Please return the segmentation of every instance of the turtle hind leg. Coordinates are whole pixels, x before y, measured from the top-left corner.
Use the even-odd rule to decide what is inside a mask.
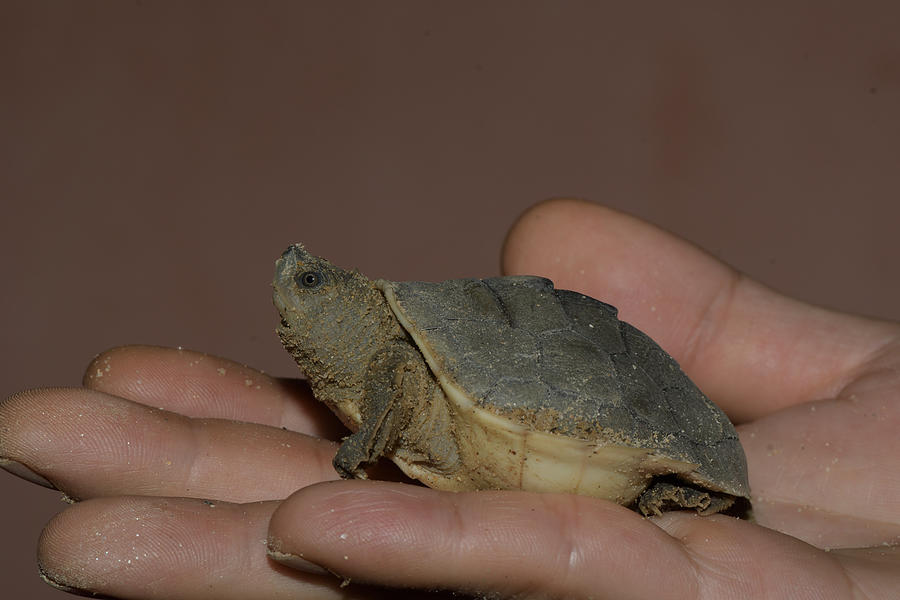
[[[702,515],[712,514],[727,510],[734,502],[734,497],[727,495],[714,493],[677,482],[662,480],[656,480],[638,497],[637,506],[638,511],[646,516],[658,516],[668,510],[693,509]]]

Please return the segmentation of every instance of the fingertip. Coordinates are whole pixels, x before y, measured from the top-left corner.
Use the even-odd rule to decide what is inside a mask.
[[[52,455],[62,448],[70,447],[73,441],[71,432],[72,414],[80,417],[92,407],[91,393],[79,388],[35,388],[21,391],[5,399],[0,405],[0,455],[0,464],[4,469],[29,481],[54,489],[60,489],[59,458]]]
[[[119,544],[113,543],[103,549],[104,541],[109,542],[104,534],[104,530],[117,527],[120,520],[105,510],[111,502],[105,499],[94,499],[75,504],[54,516],[43,529],[38,539],[37,558],[39,573],[44,581],[55,588],[71,593],[86,595],[95,595],[114,586],[116,569],[122,569]],[[111,518],[100,523],[97,517],[101,514]],[[141,564],[134,560],[134,567],[140,569]],[[129,532],[130,537],[134,537],[134,532]]]
[[[303,546],[312,543],[321,549],[331,551],[350,545],[363,537],[369,545],[373,543],[390,545],[413,531],[406,526],[413,524],[410,518],[420,518],[423,511],[433,510],[436,496],[442,493],[416,485],[370,480],[337,480],[317,483],[297,490],[281,503],[272,516],[269,527],[270,550],[303,555]],[[439,519],[432,524],[438,528],[442,522],[440,515],[428,514]]]
[[[191,417],[222,418],[290,427],[307,433],[332,432],[331,420],[321,418],[326,413],[311,402],[309,390],[290,381],[282,381],[251,367],[217,356],[186,349],[139,345],[131,345],[112,348],[96,356],[89,365],[84,377],[85,387]],[[328,423],[326,427],[320,429],[320,423]]]
[[[339,481],[315,483],[297,490],[280,504],[270,519],[267,537],[267,554],[273,561],[302,573],[319,575],[327,573],[339,578],[364,583],[377,583],[391,585],[399,582],[392,578],[393,572],[389,567],[393,554],[390,544],[384,544],[384,537],[391,537],[397,525],[393,519],[404,514],[393,502],[396,484],[376,481]]]
[[[110,348],[94,357],[85,372],[83,380],[84,386],[93,389],[139,401],[147,401],[157,398],[165,398],[178,389],[177,383],[192,381],[197,382],[196,389],[188,387],[195,399],[201,390],[213,395],[219,395],[234,387],[245,387],[252,391],[277,386],[277,381],[258,370],[221,357],[180,347],[174,348],[145,345],[128,345]]]
[[[559,198],[541,202],[525,211],[510,230],[503,248],[503,267],[506,274],[530,274],[550,277],[559,288],[579,291],[616,305],[635,322],[648,324],[649,328],[677,313],[684,301],[703,295],[708,287],[716,287],[733,274],[733,270],[694,245],[652,224],[615,209],[583,200],[568,198]]]
[[[55,516],[44,529],[38,542],[38,563],[41,574],[50,585],[77,593],[118,597],[163,598],[246,598],[254,594],[280,598],[295,597],[311,592],[305,581],[274,567],[267,559],[261,542],[275,502],[259,502],[245,505],[199,499],[120,496],[92,499],[76,504]]]
[[[83,387],[147,404],[162,407],[172,380],[183,379],[177,374],[186,366],[192,366],[204,360],[204,355],[185,350],[146,345],[123,345],[110,348],[96,355],[90,362],[85,370],[82,381]]]
[[[440,492],[419,486],[379,481],[344,480],[314,484],[299,490],[286,499],[273,514],[268,530],[268,550],[270,557],[284,565],[309,573],[317,573],[324,569],[338,577],[356,582],[401,587],[446,587],[447,582],[434,577],[433,569],[453,561],[455,509],[447,502],[456,495],[450,492]]]
[[[95,355],[88,363],[82,376],[82,385],[87,388],[101,390],[112,372],[113,360],[121,357],[126,359],[132,352],[144,350],[147,347],[132,345],[121,345],[109,348]]]
[[[622,319],[639,327],[680,361],[688,353],[701,313],[726,281],[734,277],[733,270],[690,243],[646,222],[622,212],[598,204],[576,199],[554,199],[537,204],[523,214],[510,231],[504,250],[504,271],[509,274],[528,274],[546,276],[553,280],[557,288],[575,290],[616,306]]]
[[[576,198],[559,197],[543,200],[529,207],[515,221],[506,235],[501,252],[501,264],[502,272],[507,275],[530,274],[557,274],[565,270],[567,254],[559,252],[561,239],[560,232],[568,232],[574,235],[578,235],[577,229],[585,216],[599,217],[606,209],[600,205]]]

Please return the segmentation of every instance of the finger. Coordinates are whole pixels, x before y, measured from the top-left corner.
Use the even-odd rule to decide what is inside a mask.
[[[327,409],[314,399],[305,383],[275,378],[252,368],[218,357],[188,350],[146,346],[125,346],[111,349],[97,356],[86,370],[83,383],[85,387],[189,416],[230,419],[287,428],[312,435],[337,439],[345,432],[339,423]]]
[[[694,584],[689,563],[677,543],[650,522],[617,505],[579,496],[498,492],[445,493],[399,484],[348,481],[307,487],[290,496],[273,515],[269,531],[269,553],[290,566],[303,569],[311,562],[351,581],[369,582],[390,586],[448,589],[508,596],[630,598],[656,597],[661,580],[675,597],[693,597]],[[633,567],[637,564],[654,564],[655,577]]]
[[[83,498],[124,494],[137,494],[218,498],[238,502],[283,498],[296,489],[313,482],[337,478],[331,464],[337,444],[279,428],[215,419],[194,419],[92,390],[56,388],[23,392],[0,403],[0,457],[23,464],[72,497]]]
[[[678,360],[689,375],[738,422],[813,398],[830,397],[837,393],[878,350],[900,336],[895,325],[829,311],[789,299],[749,279],[694,246],[647,223],[605,207],[577,200],[556,200],[537,205],[525,213],[513,227],[504,245],[503,270],[511,274],[540,274],[552,277],[559,287],[578,290],[618,306],[622,318],[645,331]]]
[[[719,515],[705,517],[683,512],[670,512],[655,520],[656,524],[681,543],[693,566],[701,592],[697,597],[708,598],[759,598],[772,599],[823,598],[846,599],[862,597],[877,598],[863,593],[871,581],[855,576],[866,571],[861,565],[851,568],[843,555],[822,551],[792,537],[743,521]],[[874,580],[898,582],[897,569],[900,564],[895,553],[892,561],[879,564],[875,562],[868,565],[879,571],[877,576],[872,572],[865,574]]]
[[[842,549],[834,552],[851,581],[856,582],[860,592],[856,597],[872,599],[889,599],[896,596],[897,590],[900,590],[900,545],[863,548]]]
[[[48,524],[39,541],[38,557],[41,573],[47,582],[66,591],[127,599],[230,599],[265,598],[273,600],[304,597],[327,598],[367,597],[368,590],[357,588],[353,594],[339,588],[339,582],[330,576],[304,574],[283,567],[266,558],[265,545],[267,525],[276,504],[271,502],[242,505],[176,498],[119,497],[92,500],[77,504],[59,514]]]
[[[829,590],[847,584],[826,555],[794,539],[730,517],[693,517],[683,512],[661,520],[665,531],[647,519],[612,503],[578,496],[513,492],[444,493],[394,484],[362,484],[356,481],[320,484],[298,491],[274,512],[269,529],[269,553],[298,569],[323,567],[346,579],[392,586],[449,589],[517,597],[656,598],[663,589],[667,598],[777,598],[787,589]]]
[[[900,544],[900,438],[900,403],[895,401],[896,391],[888,389],[873,390],[842,400],[825,400],[786,409],[738,427],[750,472],[754,516],[757,522],[822,548],[875,546]]]

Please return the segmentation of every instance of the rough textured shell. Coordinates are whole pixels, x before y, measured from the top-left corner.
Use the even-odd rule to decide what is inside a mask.
[[[675,361],[645,334],[617,318],[616,308],[579,293],[554,289],[551,280],[535,277],[504,277],[440,282],[380,282],[392,289],[396,304],[435,372],[474,400],[477,405],[533,429],[582,439],[588,442],[654,449],[658,455],[699,465],[689,478],[709,489],[747,497],[746,460],[735,432],[726,416],[683,373]]]

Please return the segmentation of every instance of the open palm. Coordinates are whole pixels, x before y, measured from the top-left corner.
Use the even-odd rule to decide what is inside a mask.
[[[516,492],[444,493],[401,482],[337,481],[330,462],[342,432],[301,383],[278,380],[226,360],[179,350],[127,346],[101,355],[88,367],[84,388],[24,391],[0,404],[0,454],[9,470],[54,486],[79,501],[56,517],[42,533],[39,556],[42,573],[54,586],[124,598],[317,598],[397,596],[390,588],[455,590],[509,597],[669,598],[892,598],[900,594],[900,329],[896,325],[831,312],[790,300],[746,279],[689,244],[623,214],[579,201],[555,201],[537,206],[522,217],[506,241],[504,271],[550,276],[559,287],[579,290],[619,306],[621,316],[650,334],[736,423],[747,454],[756,523],[676,511],[651,520],[606,501],[578,496]]]

